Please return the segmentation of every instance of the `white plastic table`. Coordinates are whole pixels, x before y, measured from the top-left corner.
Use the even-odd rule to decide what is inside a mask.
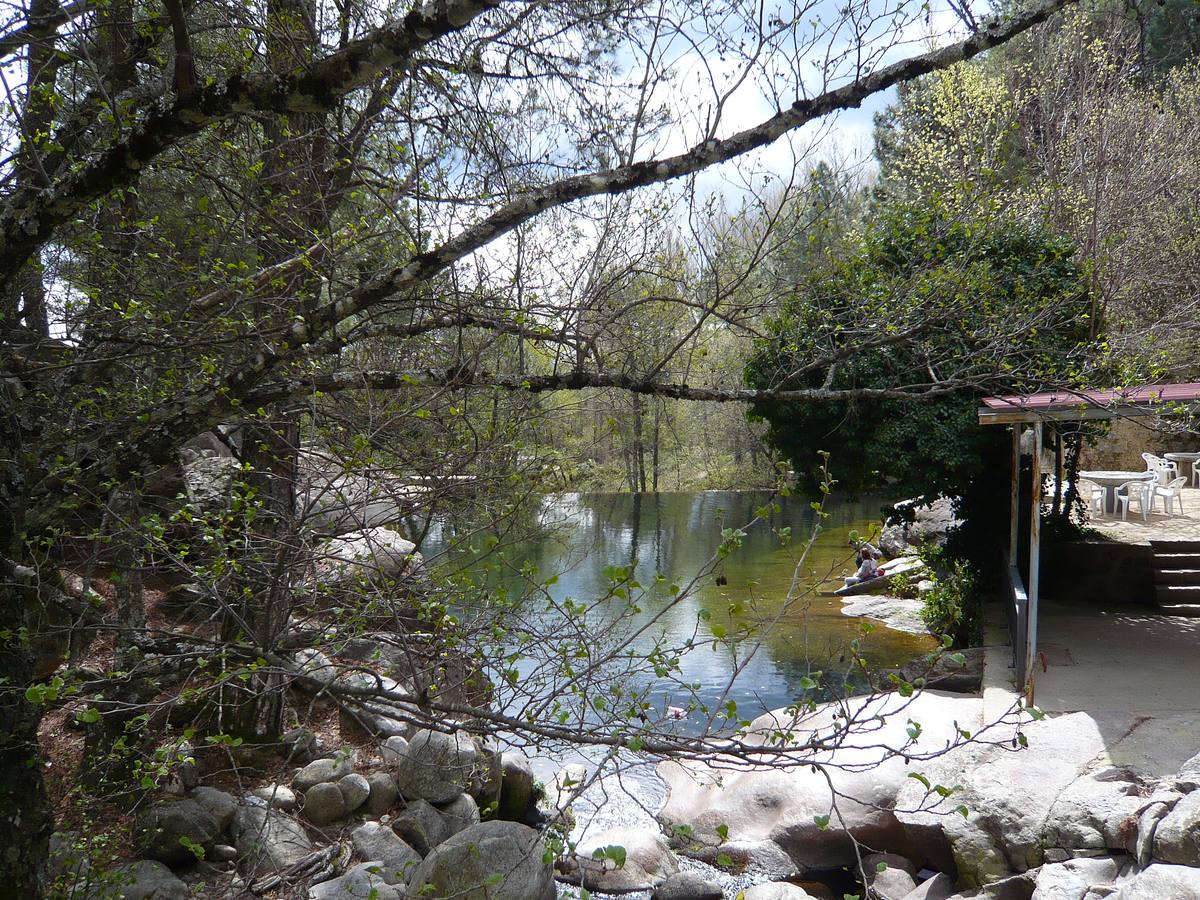
[[[1191,466],[1191,470],[1188,474],[1192,476],[1189,480],[1194,481],[1194,473],[1198,462],[1200,462],[1200,452],[1173,452],[1164,454],[1164,458],[1176,462],[1188,462]]]
[[[1130,481],[1155,481],[1157,477],[1155,472],[1145,471],[1094,470],[1096,471],[1080,471],[1077,476],[1083,480],[1091,481],[1104,489],[1105,493],[1104,507],[1106,512],[1115,513],[1117,488]]]

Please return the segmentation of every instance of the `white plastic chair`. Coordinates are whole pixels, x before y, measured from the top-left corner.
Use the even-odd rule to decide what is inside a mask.
[[[1119,487],[1116,499],[1123,521],[1127,521],[1129,511],[1131,503],[1137,502],[1144,522],[1148,520],[1148,515],[1153,503],[1153,496],[1152,492],[1155,488],[1154,482],[1144,480],[1128,481]]]
[[[1163,497],[1164,510],[1167,514],[1171,514],[1171,507],[1174,501],[1178,501],[1180,515],[1184,515],[1184,509],[1182,497],[1182,489],[1187,480],[1186,476],[1178,476],[1165,485],[1154,485],[1154,497]],[[1153,497],[1151,502],[1153,506]]]
[[[1159,484],[1164,485],[1178,476],[1178,468],[1175,463],[1148,452],[1143,452],[1141,456],[1146,464],[1147,470],[1155,473]]]
[[[1195,487],[1200,488],[1200,460],[1194,460],[1192,464],[1192,486]]]
[[[1104,499],[1105,493],[1103,488],[1092,482],[1080,479],[1078,490],[1080,495],[1088,497],[1090,509],[1099,516],[1104,513]]]

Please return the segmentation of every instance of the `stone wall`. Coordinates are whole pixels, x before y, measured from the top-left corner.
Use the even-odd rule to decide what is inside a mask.
[[[1081,454],[1080,469],[1092,469],[1141,470],[1145,467],[1140,453],[1148,451],[1161,455],[1166,452],[1200,450],[1200,440],[1195,436],[1169,434],[1153,429],[1154,419],[1113,419],[1109,432],[1092,446],[1085,446]]]
[[[1089,540],[1060,543],[1045,543],[1042,547],[1040,587],[1042,596],[1050,600],[1099,606],[1118,604],[1155,604],[1152,551],[1149,545]]]

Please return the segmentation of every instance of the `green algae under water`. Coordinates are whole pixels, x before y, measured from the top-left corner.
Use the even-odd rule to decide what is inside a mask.
[[[607,606],[624,607],[616,598],[593,606],[586,617],[598,638],[619,627],[643,632],[632,641],[635,652],[693,641],[671,678],[658,680],[644,673],[655,704],[685,706],[693,699],[711,708],[735,701],[739,718],[786,705],[802,695],[814,671],[825,672],[819,696],[863,687],[862,674],[849,671],[851,641],[860,641],[860,652],[872,669],[898,666],[934,648],[934,638],[895,631],[880,624],[865,635],[861,620],[843,615],[841,599],[820,592],[840,584],[841,574],[854,568],[847,539],[852,529],[869,536],[879,529],[880,499],[829,500],[819,537],[799,568],[797,599],[787,602],[800,555],[816,519],[807,497],[773,498],[779,507],[747,530],[739,546],[722,559],[716,572],[724,576],[722,585],[713,577],[702,579],[680,599],[670,586],[688,584],[718,552],[723,529],[744,527],[773,497],[764,491],[648,493],[644,494],[555,494],[541,498],[531,535],[505,551],[513,567],[504,574],[490,573],[490,582],[518,594],[534,580],[556,579],[547,589],[555,599],[592,603],[612,588],[613,567],[626,568],[645,589],[637,598],[638,613],[616,622],[605,615]],[[421,549],[431,556],[447,549],[446,535],[433,533]],[[730,642],[745,623],[754,626],[748,637]],[[472,563],[452,551],[446,556],[469,569]],[[554,634],[554,622],[542,619],[542,632]],[[777,532],[790,527],[791,541],[782,543]],[[536,576],[523,578],[514,570],[521,565]]]

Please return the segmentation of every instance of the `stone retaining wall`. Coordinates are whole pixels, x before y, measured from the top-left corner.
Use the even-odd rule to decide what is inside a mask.
[[[1151,547],[1145,544],[1132,544],[1095,540],[1088,540],[1042,546],[1040,590],[1043,597],[1058,601],[1084,603],[1091,605],[1126,604],[1155,605]]]

